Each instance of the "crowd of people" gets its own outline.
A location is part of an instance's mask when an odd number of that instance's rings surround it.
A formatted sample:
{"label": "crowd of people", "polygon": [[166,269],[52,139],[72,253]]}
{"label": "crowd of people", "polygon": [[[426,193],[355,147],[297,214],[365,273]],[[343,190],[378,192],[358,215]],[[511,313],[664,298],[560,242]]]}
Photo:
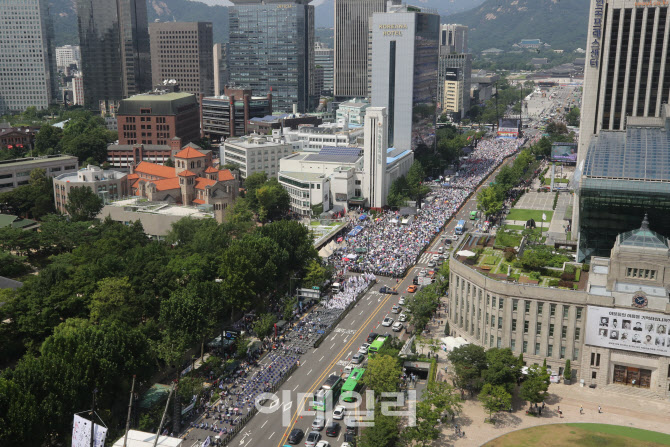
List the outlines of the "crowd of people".
{"label": "crowd of people", "polygon": [[419,254],[482,181],[506,158],[517,151],[524,141],[513,139],[492,139],[480,141],[474,151],[461,164],[458,170],[458,175],[452,176],[448,185],[430,192],[433,198],[430,202],[426,201],[411,222],[405,225],[397,222],[398,214],[394,211],[387,211],[373,219],[359,220],[358,216],[352,217],[348,229],[360,225],[363,229],[354,236],[348,236],[328,259],[335,267],[339,275],[343,275],[349,272],[366,272],[384,276],[401,277],[408,267],[414,264]]}
{"label": "crowd of people", "polygon": [[329,299],[324,304],[325,309],[336,309],[343,310],[353,302],[360,293],[364,291],[375,278],[374,274],[366,273],[356,276],[349,276],[344,282],[340,283],[341,291]]}

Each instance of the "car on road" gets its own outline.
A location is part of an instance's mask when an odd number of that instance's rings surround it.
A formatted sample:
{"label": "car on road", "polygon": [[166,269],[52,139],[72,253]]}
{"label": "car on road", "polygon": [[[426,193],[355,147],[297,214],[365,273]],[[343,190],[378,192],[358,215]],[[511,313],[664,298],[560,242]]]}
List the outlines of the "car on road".
{"label": "car on road", "polygon": [[288,438],[288,442],[293,445],[297,444],[303,439],[304,435],[304,433],[302,429],[296,428],[291,431]]}
{"label": "car on road", "polygon": [[358,364],[362,363],[365,357],[363,354],[357,353],[352,358],[352,363],[357,364]]}
{"label": "car on road", "polygon": [[440,256],[440,254],[433,254],[432,259],[434,261],[438,260]]}
{"label": "car on road", "polygon": [[382,326],[386,327],[390,327],[394,322],[393,318],[387,317],[383,319]]}
{"label": "car on road", "polygon": [[331,445],[328,441],[322,440],[318,442],[315,447],[330,447]]}
{"label": "car on road", "polygon": [[366,354],[368,353],[368,349],[370,345],[371,344],[365,343],[359,348],[358,353],[362,354]]}
{"label": "car on road", "polygon": [[405,313],[401,313],[399,316],[398,321],[401,322],[406,322],[407,318],[406,314]]}
{"label": "car on road", "polygon": [[431,268],[432,268],[436,267],[436,263],[435,261],[431,261],[427,263],[427,266]]}
{"label": "car on road", "polygon": [[379,334],[374,332],[371,332],[368,336],[366,341],[368,342],[366,343],[371,343],[377,338]]}
{"label": "car on road", "polygon": [[314,447],[317,443],[317,442],[321,440],[321,434],[317,431],[311,431],[307,436],[305,443],[305,447]]}
{"label": "car on road", "polygon": [[383,294],[387,294],[396,295],[398,294],[398,292],[389,287],[384,286],[380,288],[379,292]]}
{"label": "car on road", "polygon": [[416,292],[417,288],[417,286],[415,285],[411,285],[407,287],[407,292],[412,293]]}
{"label": "car on road", "polygon": [[403,328],[403,323],[399,322],[397,322],[393,324],[392,329],[395,332],[400,332]]}
{"label": "car on road", "polygon": [[394,305],[392,309],[392,313],[397,314],[399,314],[401,310],[400,306],[396,305]]}
{"label": "car on road", "polygon": [[345,442],[340,446],[343,447],[353,447],[352,444],[349,443],[349,442]]}
{"label": "car on road", "polygon": [[346,409],[344,406],[340,405],[338,407],[337,405],[333,411],[333,419],[336,420],[342,420],[344,417],[346,413]]}
{"label": "car on road", "polygon": [[399,303],[398,304],[402,306],[403,305],[405,305],[405,297],[403,296],[401,296],[399,300]]}
{"label": "car on road", "polygon": [[316,417],[312,423],[313,424],[311,426],[313,430],[318,430],[318,431],[322,430],[325,426],[325,420],[321,417]]}
{"label": "car on road", "polygon": [[414,285],[418,285],[418,276],[415,276],[413,279],[413,283]]}
{"label": "car on road", "polygon": [[326,429],[326,436],[333,437],[337,437],[339,434],[341,427],[339,423],[332,421],[334,422],[329,423]]}
{"label": "car on road", "polygon": [[418,276],[421,277],[425,277],[427,272],[425,271],[427,270],[423,269],[419,272]]}

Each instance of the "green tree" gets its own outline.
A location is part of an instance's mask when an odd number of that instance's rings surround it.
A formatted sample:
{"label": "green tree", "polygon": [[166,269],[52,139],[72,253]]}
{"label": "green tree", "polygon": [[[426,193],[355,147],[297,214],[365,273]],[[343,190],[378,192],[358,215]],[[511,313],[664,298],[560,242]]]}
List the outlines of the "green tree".
{"label": "green tree", "polygon": [[63,129],[63,136],[60,143],[63,152],[78,157],[81,163],[92,158],[95,162],[102,163],[107,159],[107,145],[112,142],[117,138],[117,134],[106,129],[104,121],[101,117],[95,117],[88,113],[83,113],[76,117],[70,119]]}
{"label": "green tree", "polygon": [[256,172],[250,175],[246,178],[244,182],[245,192],[245,197],[248,201],[249,206],[253,211],[258,212],[259,208],[258,200],[256,195],[256,191],[260,188],[267,183],[268,179],[267,174],[263,171],[261,172]]}
{"label": "green tree", "polygon": [[322,263],[316,260],[312,260],[306,267],[305,277],[303,279],[303,286],[306,288],[319,287],[323,286],[323,284],[327,279],[327,270],[322,264]]}
{"label": "green tree", "polygon": [[374,412],[374,423],[371,427],[366,427],[358,439],[357,446],[362,447],[396,447],[399,439],[399,417],[382,414],[380,405],[377,405]]}
{"label": "green tree", "polygon": [[494,414],[500,411],[507,409],[511,407],[512,396],[503,386],[486,383],[482,388],[478,398],[482,403],[484,408],[489,412],[489,420],[491,420]]}
{"label": "green tree", "polygon": [[446,382],[429,381],[422,395],[422,400],[423,400],[429,403],[435,408],[439,415],[443,415],[454,416],[462,411],[462,400],[459,394],[453,386]]}
{"label": "green tree", "polygon": [[486,216],[490,216],[498,214],[502,210],[504,197],[501,189],[494,186],[490,186],[481,190],[477,196],[477,209],[483,212]]}
{"label": "green tree", "polygon": [[579,126],[580,122],[580,109],[577,107],[573,107],[566,115],[566,119],[567,125],[572,126]]}
{"label": "green tree", "polygon": [[437,292],[437,283],[434,283],[417,292],[408,298],[407,303],[407,308],[410,313],[410,323],[415,327],[415,331],[419,333],[423,330],[437,308],[439,301],[439,296]]}
{"label": "green tree", "polygon": [[288,214],[290,207],[290,197],[288,193],[275,178],[269,180],[262,186],[256,190],[256,197],[259,206],[258,211],[259,221],[264,222],[277,220]]}
{"label": "green tree", "polygon": [[520,374],[520,370],[517,359],[509,348],[490,348],[486,353],[487,368],[483,377],[485,382],[495,386],[501,385],[511,392],[516,384]]}
{"label": "green tree", "polygon": [[236,225],[241,225],[245,226],[252,223],[254,217],[254,213],[250,206],[250,201],[246,198],[242,197],[238,197],[235,201],[232,208],[227,217],[228,221]]}
{"label": "green tree", "polygon": [[426,174],[423,167],[419,161],[414,161],[408,172],[406,177],[409,188],[410,197],[419,202],[430,193],[430,187],[423,184],[426,177]]}
{"label": "green tree", "polygon": [[60,142],[63,135],[62,129],[49,125],[41,127],[35,138],[35,148],[38,155],[49,155],[58,153],[60,146]]}
{"label": "green tree", "polygon": [[456,378],[456,386],[463,391],[467,389],[478,389],[482,374],[486,367],[486,353],[483,347],[472,344],[468,344],[454,349],[448,355],[449,362],[453,365]]}
{"label": "green tree", "polygon": [[439,411],[428,401],[422,401],[416,404],[416,424],[405,428],[401,434],[402,439],[406,445],[417,445],[423,447],[430,445],[432,441],[437,439],[440,434],[440,430],[438,424],[441,416]]}
{"label": "green tree", "polygon": [[92,221],[100,212],[104,205],[103,199],[93,192],[91,188],[87,186],[82,187],[75,187],[71,188],[68,196],[68,200],[65,206],[66,211],[74,221]]}
{"label": "green tree", "polygon": [[44,434],[42,430],[34,430],[34,428],[38,428],[43,417],[39,410],[39,406],[35,399],[35,396],[21,388],[14,381],[0,377],[0,445],[42,445],[44,440],[42,437]]}
{"label": "green tree", "polygon": [[393,181],[390,187],[388,196],[387,201],[389,206],[393,208],[398,208],[403,206],[409,198],[409,191],[410,189],[405,176],[401,176]]}
{"label": "green tree", "polygon": [[397,391],[399,386],[401,373],[402,371],[397,359],[387,355],[381,355],[377,354],[369,359],[365,375],[363,377],[363,381],[367,387],[375,392],[378,397],[384,392],[393,392]]}
{"label": "green tree", "polygon": [[25,262],[25,258],[17,256],[8,252],[0,251],[0,276],[12,278],[17,278],[25,274],[30,271],[30,267]]}
{"label": "green tree", "polygon": [[4,212],[18,215],[24,217],[39,219],[47,214],[55,212],[53,186],[53,182],[51,178],[47,177],[45,170],[40,168],[31,170],[29,184],[20,186],[10,191],[0,194],[0,207],[5,208]]}
{"label": "green tree", "polygon": [[137,325],[140,321],[142,317],[142,310],[134,291],[129,282],[128,277],[116,278],[111,277],[103,279],[97,283],[97,291],[91,296],[90,311],[90,318],[92,322],[99,323],[106,321],[115,321],[123,322],[132,327]]}
{"label": "green tree", "polygon": [[546,399],[548,392],[549,375],[546,371],[546,367],[540,367],[536,365],[533,365],[528,368],[528,373],[520,388],[519,396],[532,404],[537,404],[542,402]]}
{"label": "green tree", "polygon": [[259,339],[263,340],[268,337],[273,333],[274,326],[277,321],[276,317],[272,314],[266,313],[265,314],[261,314],[257,320],[253,325],[254,332]]}
{"label": "green tree", "polygon": [[163,164],[164,166],[169,167],[175,167],[174,162],[172,158],[168,158]]}

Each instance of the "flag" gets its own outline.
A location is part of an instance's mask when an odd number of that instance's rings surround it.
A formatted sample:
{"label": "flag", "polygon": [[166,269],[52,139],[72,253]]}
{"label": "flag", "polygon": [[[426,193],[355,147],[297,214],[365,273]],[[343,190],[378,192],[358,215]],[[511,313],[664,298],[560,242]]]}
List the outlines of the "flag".
{"label": "flag", "polygon": [[210,445],[211,441],[211,439],[209,435],[203,443],[201,447],[208,447]]}
{"label": "flag", "polygon": [[543,213],[542,218],[543,221],[546,221],[547,219],[546,215],[547,214]]}

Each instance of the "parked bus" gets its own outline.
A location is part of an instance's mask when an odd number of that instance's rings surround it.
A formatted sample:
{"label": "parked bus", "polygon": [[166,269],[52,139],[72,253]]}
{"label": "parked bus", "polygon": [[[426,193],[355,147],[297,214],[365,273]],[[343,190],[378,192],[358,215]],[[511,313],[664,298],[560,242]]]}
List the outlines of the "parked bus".
{"label": "parked bus", "polygon": [[335,375],[330,375],[319,389],[314,393],[312,407],[318,411],[326,411],[326,409],[332,409],[334,404],[339,397],[343,383],[341,376]]}
{"label": "parked bus", "polygon": [[455,233],[458,235],[462,235],[464,233],[466,224],[465,220],[459,220],[455,229]]}
{"label": "parked bus", "polygon": [[387,338],[388,337],[381,336],[376,338],[368,348],[368,353],[371,355],[377,352],[384,344]]}
{"label": "parked bus", "polygon": [[475,220],[477,217],[477,211],[474,210],[470,212],[470,220]]}
{"label": "parked bus", "polygon": [[362,387],[362,378],[365,372],[365,368],[355,368],[351,373],[344,383],[341,390],[341,400],[345,402],[355,402],[355,398],[353,393],[359,393]]}

